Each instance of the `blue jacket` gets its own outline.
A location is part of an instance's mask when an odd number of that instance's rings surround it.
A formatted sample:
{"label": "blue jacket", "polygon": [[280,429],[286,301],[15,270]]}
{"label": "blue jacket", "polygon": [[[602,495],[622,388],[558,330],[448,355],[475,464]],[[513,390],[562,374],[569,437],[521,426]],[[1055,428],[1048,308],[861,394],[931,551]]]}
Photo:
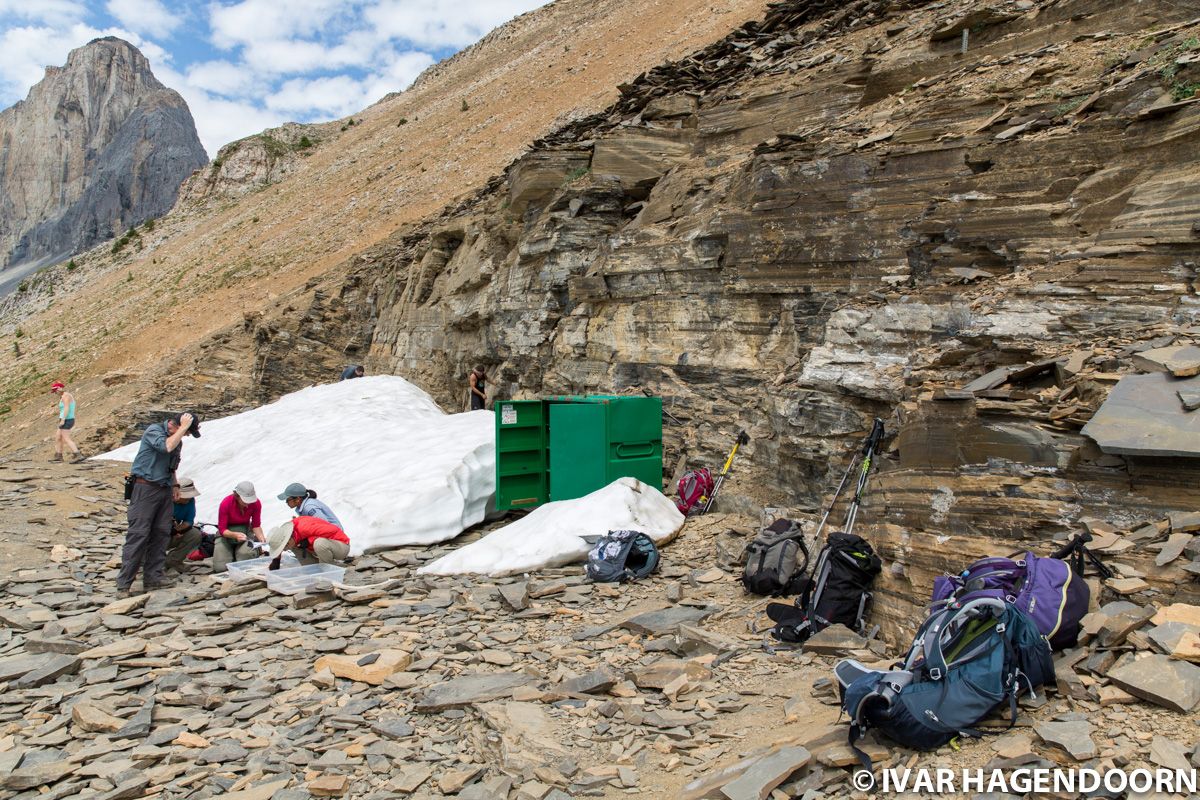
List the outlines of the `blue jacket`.
{"label": "blue jacket", "polygon": [[320,500],[313,498],[306,498],[296,510],[297,516],[308,516],[320,518],[344,530],[344,527],[340,521],[329,506]]}
{"label": "blue jacket", "polygon": [[149,425],[143,434],[138,452],[133,462],[131,473],[135,476],[166,487],[173,486],[174,474],[179,464],[182,450],[182,441],[169,453],[166,448],[167,430],[167,421]]}

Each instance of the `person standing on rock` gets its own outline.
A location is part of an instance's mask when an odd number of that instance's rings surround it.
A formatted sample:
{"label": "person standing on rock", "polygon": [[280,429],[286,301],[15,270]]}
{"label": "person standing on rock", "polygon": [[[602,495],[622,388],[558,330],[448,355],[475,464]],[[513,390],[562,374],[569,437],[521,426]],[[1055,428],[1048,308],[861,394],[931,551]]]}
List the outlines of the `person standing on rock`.
{"label": "person standing on rock", "polygon": [[52,384],[51,393],[59,396],[58,409],[58,425],[55,437],[55,454],[51,462],[63,462],[64,446],[73,453],[72,463],[78,463],[85,460],[71,436],[70,431],[75,426],[75,418],[76,404],[73,395],[67,391],[64,383],[57,381]]}
{"label": "person standing on rock", "polygon": [[200,545],[202,538],[202,532],[194,526],[196,509],[195,499],[199,494],[192,480],[186,477],[180,477],[174,487],[173,508],[173,525],[166,556],[166,568],[182,574],[186,557]]}
{"label": "person standing on rock", "polygon": [[344,526],[330,507],[322,501],[318,500],[316,492],[299,483],[291,483],[285,488],[284,492],[278,495],[278,499],[283,500],[289,508],[293,509],[297,516],[308,516],[320,518],[344,530]]}
{"label": "person standing on rock", "polygon": [[165,421],[147,426],[131,469],[133,485],[128,510],[128,528],[122,555],[122,563],[117,579],[118,596],[131,596],[133,580],[141,569],[146,591],[171,586],[164,573],[165,560],[172,527],[174,477],[182,455],[182,440],[185,435],[200,437],[199,419],[190,413],[177,414]]}
{"label": "person standing on rock", "polygon": [[364,377],[365,371],[363,365],[350,365],[344,369],[339,380],[345,380]]}
{"label": "person standing on rock", "polygon": [[302,564],[309,565],[318,563],[329,564],[344,561],[349,554],[349,538],[341,527],[314,516],[298,516],[272,530],[268,538],[270,555],[272,559],[269,570],[279,569],[283,553],[290,549]]}
{"label": "person standing on rock", "polygon": [[486,405],[486,383],[487,377],[485,369],[482,365],[477,365],[469,375],[470,410],[484,410]]}
{"label": "person standing on rock", "polygon": [[213,564],[214,573],[225,572],[229,563],[259,557],[259,550],[247,542],[265,542],[261,524],[261,503],[258,499],[253,484],[249,481],[242,481],[235,486],[232,493],[221,501],[218,512],[218,537],[214,545]]}

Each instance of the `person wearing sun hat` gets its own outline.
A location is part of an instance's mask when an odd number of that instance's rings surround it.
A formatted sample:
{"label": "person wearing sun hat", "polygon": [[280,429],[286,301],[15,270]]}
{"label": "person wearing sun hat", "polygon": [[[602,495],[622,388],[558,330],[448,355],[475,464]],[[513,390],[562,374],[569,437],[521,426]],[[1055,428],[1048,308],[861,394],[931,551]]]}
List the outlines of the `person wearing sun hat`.
{"label": "person wearing sun hat", "polygon": [[233,492],[221,501],[218,511],[218,537],[215,542],[213,558],[213,573],[225,572],[230,562],[253,559],[262,555],[253,543],[265,543],[261,523],[261,501],[257,498],[254,486],[250,481],[242,481],[235,486]]}
{"label": "person wearing sun hat", "polygon": [[186,557],[198,547],[202,539],[202,532],[194,526],[196,509],[195,499],[200,494],[191,478],[179,477],[174,485],[173,498],[173,525],[166,556],[166,568],[182,574]]}
{"label": "person wearing sun hat", "polygon": [[50,462],[62,462],[64,447],[70,450],[73,454],[73,463],[78,463],[85,460],[71,436],[70,431],[75,425],[76,404],[73,395],[67,391],[65,384],[59,380],[52,383],[51,392],[59,397],[58,406],[58,425],[55,437],[55,454]]}
{"label": "person wearing sun hat", "polygon": [[302,564],[331,563],[344,561],[349,554],[349,538],[340,527],[316,516],[298,516],[272,529],[267,538],[272,570],[278,569],[284,552],[290,549]]}

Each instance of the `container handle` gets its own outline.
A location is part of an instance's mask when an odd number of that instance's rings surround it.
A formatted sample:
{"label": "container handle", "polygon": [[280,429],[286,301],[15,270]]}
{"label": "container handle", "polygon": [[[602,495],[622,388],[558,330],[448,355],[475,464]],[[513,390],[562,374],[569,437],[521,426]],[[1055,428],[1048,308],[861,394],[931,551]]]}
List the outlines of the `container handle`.
{"label": "container handle", "polygon": [[[632,458],[652,456],[655,451],[655,444],[652,442],[634,444],[622,443],[617,444],[615,452],[618,458]],[[628,452],[626,448],[633,448],[635,452]]]}

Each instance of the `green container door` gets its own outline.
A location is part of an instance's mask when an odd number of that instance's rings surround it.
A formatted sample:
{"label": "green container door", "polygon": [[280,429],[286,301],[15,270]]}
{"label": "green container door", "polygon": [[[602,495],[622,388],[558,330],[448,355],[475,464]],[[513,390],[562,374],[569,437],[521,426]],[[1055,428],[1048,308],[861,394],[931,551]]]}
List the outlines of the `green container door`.
{"label": "green container door", "polygon": [[578,498],[606,485],[605,426],[607,406],[598,404],[549,402],[549,430],[550,500],[554,501]]}
{"label": "green container door", "polygon": [[663,458],[662,439],[662,399],[655,397],[622,397],[608,403],[608,422],[606,456],[606,485],[621,477],[634,477],[657,489],[662,489]]}
{"label": "green container door", "polygon": [[542,400],[503,401],[495,405],[497,506],[499,510],[534,507],[548,501],[546,407]]}
{"label": "green container door", "polygon": [[662,487],[662,403],[659,397],[594,396],[590,397],[558,397],[545,400],[505,401],[496,404],[496,443],[497,509],[531,508],[545,502],[580,498],[622,477],[634,477],[655,488]]}

